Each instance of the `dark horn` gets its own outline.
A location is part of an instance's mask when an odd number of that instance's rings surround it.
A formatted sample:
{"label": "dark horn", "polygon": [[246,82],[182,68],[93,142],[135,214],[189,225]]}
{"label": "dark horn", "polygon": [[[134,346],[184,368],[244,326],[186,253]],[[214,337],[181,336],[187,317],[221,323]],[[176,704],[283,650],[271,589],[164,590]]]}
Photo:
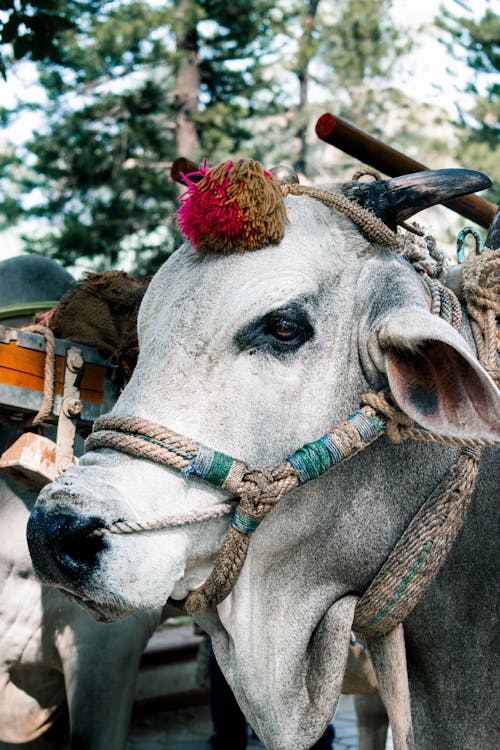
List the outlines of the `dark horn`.
{"label": "dark horn", "polygon": [[365,207],[370,209],[389,226],[394,227],[424,209],[439,203],[445,203],[457,197],[466,195],[491,187],[491,180],[483,173],[465,169],[441,169],[424,171],[369,183],[357,183],[345,186],[344,193]]}

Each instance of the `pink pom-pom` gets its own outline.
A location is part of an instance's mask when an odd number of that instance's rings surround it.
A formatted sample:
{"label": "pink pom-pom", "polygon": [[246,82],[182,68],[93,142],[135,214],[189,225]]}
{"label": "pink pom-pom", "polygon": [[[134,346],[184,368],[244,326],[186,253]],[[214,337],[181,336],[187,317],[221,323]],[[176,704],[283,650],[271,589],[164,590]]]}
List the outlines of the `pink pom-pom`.
{"label": "pink pom-pom", "polygon": [[[283,235],[284,208],[281,194],[270,173],[264,170],[258,162],[247,160],[225,162],[212,169],[208,169],[205,160],[199,172],[183,176],[188,188],[179,198],[181,205],[177,212],[178,225],[186,238],[190,240],[194,248],[209,252],[240,252],[250,247],[262,247],[270,242],[278,242]],[[195,181],[191,178],[201,176],[201,180]]]}

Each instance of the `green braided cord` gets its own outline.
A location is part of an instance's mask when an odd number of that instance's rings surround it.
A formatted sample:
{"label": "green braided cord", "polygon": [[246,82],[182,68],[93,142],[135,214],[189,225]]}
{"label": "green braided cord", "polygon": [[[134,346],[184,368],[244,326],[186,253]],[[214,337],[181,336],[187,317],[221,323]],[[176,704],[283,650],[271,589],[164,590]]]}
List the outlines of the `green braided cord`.
{"label": "green braided cord", "polygon": [[236,508],[233,512],[231,519],[231,524],[233,528],[242,533],[247,534],[253,533],[260,523],[260,520],[257,520],[250,518],[241,511],[240,509]]}
{"label": "green braided cord", "polygon": [[403,577],[399,586],[393,595],[370,620],[363,625],[356,627],[356,631],[360,632],[380,621],[402,596],[405,590],[420,568],[424,563],[429,554],[434,543],[429,539],[422,545],[421,554],[409,569],[407,573]]}
{"label": "green braided cord", "polygon": [[204,479],[215,486],[221,487],[227,478],[234,462],[234,459],[227,455],[218,451],[214,451],[213,460],[209,470]]}

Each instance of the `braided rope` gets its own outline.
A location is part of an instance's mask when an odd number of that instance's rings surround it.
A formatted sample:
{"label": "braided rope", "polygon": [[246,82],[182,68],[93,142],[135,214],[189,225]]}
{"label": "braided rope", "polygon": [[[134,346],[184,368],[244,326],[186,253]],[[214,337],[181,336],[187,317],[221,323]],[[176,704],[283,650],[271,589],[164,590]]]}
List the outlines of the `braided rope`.
{"label": "braided rope", "polygon": [[[480,454],[476,447],[499,443],[439,435],[418,427],[382,394],[369,393],[363,397],[364,407],[314,443],[306,444],[278,466],[254,467],[212,450],[161,426],[138,418],[109,415],[98,420],[86,445],[87,450],[110,447],[180,469],[187,476],[194,474],[240,497],[232,516],[231,525],[218,552],[213,570],[202,585],[188,596],[183,608],[190,614],[204,612],[220,603],[232,590],[244,563],[253,531],[284,494],[324,473],[373,442],[385,430],[390,441],[397,443],[409,439],[464,446],[448,476],[420,508],[357,605],[353,627],[369,636],[387,633],[408,616],[442,565],[463,521],[474,488]],[[432,310],[460,331],[461,308],[454,295],[435,279],[443,270],[441,257],[428,238],[408,241],[390,230],[380,219],[343,196],[319,189],[295,185],[280,185],[283,195],[308,195],[344,213],[375,241],[390,247],[408,259],[428,283],[432,298]],[[498,253],[490,264],[488,255],[477,273],[478,262],[464,269],[472,311],[472,324],[481,360],[495,373],[498,348],[496,318],[499,313],[498,289],[499,261]],[[118,522],[95,532],[129,533],[204,520],[208,511],[195,511],[152,522]],[[214,507],[214,513],[225,512],[224,503]]]}
{"label": "braided rope", "polygon": [[400,249],[394,250],[398,255],[408,261],[419,274],[425,278],[438,279],[442,279],[445,274],[447,263],[445,254],[438,248],[434,237],[425,233],[423,229],[418,225],[410,225],[402,224],[407,231],[403,234],[399,235],[402,243]]}
{"label": "braided rope", "polygon": [[417,427],[411,418],[388,401],[386,396],[383,392],[375,393],[371,392],[362,396],[361,402],[371,406],[386,419],[386,436],[393,443],[400,443],[407,439],[411,439],[419,441],[453,445],[461,447],[480,447],[495,446],[500,444],[500,439],[463,438],[435,433],[424,428]]}
{"label": "braided rope", "polygon": [[108,447],[135,456],[145,457],[155,462],[167,465],[180,470],[187,468],[197,453],[197,444],[192,440],[153,422],[135,417],[120,418],[116,415],[109,414],[99,418],[94,422],[93,431],[86,441],[86,450],[94,450],[99,448]]}
{"label": "braided rope", "polygon": [[361,177],[366,176],[370,176],[376,181],[381,179],[381,173],[377,170],[369,166],[363,166],[354,172],[351,178],[351,180],[355,182],[359,181]]}
{"label": "braided rope", "polygon": [[358,602],[354,614],[353,629],[370,637],[386,634],[409,615],[445,561],[448,552],[460,529],[472,496],[477,475],[480,452],[474,448],[464,448],[445,479],[423,504],[404,532],[368,588]]}
{"label": "braided rope", "polygon": [[[107,526],[105,530],[110,533],[117,534],[127,534],[138,533],[144,531],[154,531],[171,527],[178,527],[219,517],[231,513],[233,509],[232,505],[225,503],[220,503],[203,510],[197,510],[168,516],[149,522],[131,520],[115,522]],[[104,529],[97,529],[88,536],[101,536]]]}
{"label": "braided rope", "polygon": [[395,249],[401,247],[401,239],[399,235],[391,230],[385,223],[374,214],[363,208],[357,203],[340,194],[318,188],[293,184],[282,184],[280,187],[284,196],[291,195],[307,195],[318,200],[327,206],[336,209],[347,216],[373,240],[390,248]]}
{"label": "braided rope", "polygon": [[500,333],[498,327],[497,320],[500,316],[500,249],[494,250],[486,246],[481,254],[469,253],[463,264],[463,286],[469,316],[478,352],[480,362],[494,380],[500,387],[500,370],[498,366],[498,358],[500,350]]}
{"label": "braided rope", "polygon": [[[323,474],[369,445],[383,433],[384,425],[370,405],[366,405],[316,441],[306,444],[277,466],[254,467],[220,453],[153,422],[135,417],[109,414],[95,421],[92,433],[86,441],[86,450],[111,448],[181,470],[187,478],[193,474],[239,497],[239,502],[233,513],[231,524],[216,558],[213,570],[201,587],[190,594],[185,604],[188,613],[203,612],[221,602],[232,590],[245,560],[251,533],[285,494]],[[117,534],[145,531],[204,520],[223,514],[223,503],[210,509],[165,518],[150,522],[134,521],[119,521],[97,530],[96,535],[106,531]]]}
{"label": "braided rope", "polygon": [[46,340],[46,350],[44,374],[44,387],[42,404],[40,409],[31,422],[31,426],[36,426],[48,417],[52,410],[54,396],[56,356],[55,353],[55,340],[54,335],[51,329],[43,325],[37,324],[23,326],[22,330],[43,335]]}
{"label": "braided rope", "polygon": [[[462,524],[474,490],[480,456],[479,449],[466,447],[462,450],[447,479],[431,495],[418,511],[374,579],[357,604],[354,617],[353,628],[367,636],[379,636],[389,632],[409,615],[442,566]],[[499,341],[497,323],[500,312],[500,250],[485,248],[486,254],[469,253],[463,267],[463,286],[479,359],[482,365],[499,385],[500,379],[498,364]],[[387,436],[395,442],[407,438],[440,442],[442,437],[402,423],[404,415],[392,406],[382,394],[367,394],[362,401],[374,406],[387,420]],[[454,294],[434,279],[426,279],[433,297],[433,310],[460,331],[461,324],[461,307]],[[499,444],[470,440],[469,445]],[[465,444],[454,439],[453,444]]]}
{"label": "braided rope", "polygon": [[451,325],[460,333],[462,322],[462,312],[460,303],[453,291],[435,279],[431,278],[425,278],[432,297],[431,312],[440,317]]}

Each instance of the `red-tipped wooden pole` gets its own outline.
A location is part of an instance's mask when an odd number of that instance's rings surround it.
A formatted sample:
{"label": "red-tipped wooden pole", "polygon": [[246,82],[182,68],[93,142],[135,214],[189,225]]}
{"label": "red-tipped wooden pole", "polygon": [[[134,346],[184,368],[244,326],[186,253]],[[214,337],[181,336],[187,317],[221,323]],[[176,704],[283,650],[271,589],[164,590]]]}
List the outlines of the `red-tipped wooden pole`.
{"label": "red-tipped wooden pole", "polygon": [[[342,118],[326,113],[319,118],[316,124],[316,133],[320,139],[336,147],[365,164],[369,165],[392,177],[430,169],[427,166],[409,157],[370,135]],[[443,205],[485,228],[489,227],[495,215],[496,207],[493,203],[474,195],[469,195],[451,200]]]}

